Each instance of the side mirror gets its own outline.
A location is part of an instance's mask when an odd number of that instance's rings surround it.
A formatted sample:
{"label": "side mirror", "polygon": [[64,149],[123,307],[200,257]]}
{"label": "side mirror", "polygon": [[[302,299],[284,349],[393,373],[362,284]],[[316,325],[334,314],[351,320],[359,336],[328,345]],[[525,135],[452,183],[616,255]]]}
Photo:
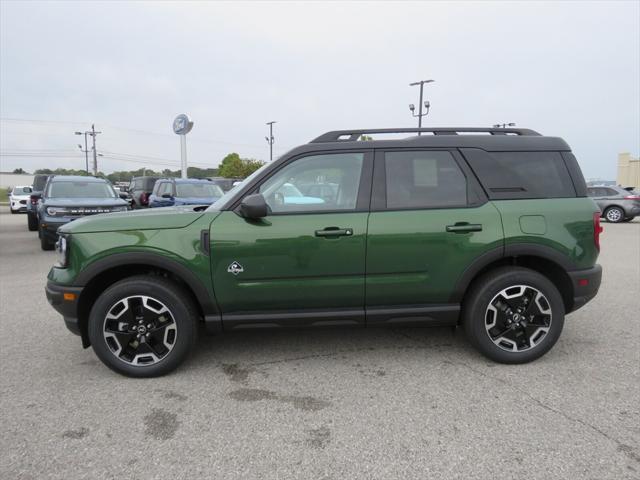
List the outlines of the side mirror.
{"label": "side mirror", "polygon": [[167,193],[166,193],[162,195],[162,198],[168,199],[172,198],[172,195]]}
{"label": "side mirror", "polygon": [[259,219],[267,216],[268,212],[268,207],[262,194],[253,194],[244,198],[241,203],[239,208],[239,212],[242,217],[250,219]]}

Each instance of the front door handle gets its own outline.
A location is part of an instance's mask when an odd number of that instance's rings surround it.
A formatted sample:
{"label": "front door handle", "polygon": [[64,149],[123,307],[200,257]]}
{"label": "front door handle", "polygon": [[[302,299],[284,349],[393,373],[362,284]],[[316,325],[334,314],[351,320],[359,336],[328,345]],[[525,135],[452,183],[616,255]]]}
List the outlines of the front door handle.
{"label": "front door handle", "polygon": [[328,227],[322,230],[315,230],[315,236],[318,237],[330,238],[344,236],[353,236],[353,230],[354,229],[350,228]]}
{"label": "front door handle", "polygon": [[445,228],[447,232],[456,233],[460,233],[477,232],[482,231],[482,224],[470,224],[467,222],[459,222],[454,225],[449,225]]}

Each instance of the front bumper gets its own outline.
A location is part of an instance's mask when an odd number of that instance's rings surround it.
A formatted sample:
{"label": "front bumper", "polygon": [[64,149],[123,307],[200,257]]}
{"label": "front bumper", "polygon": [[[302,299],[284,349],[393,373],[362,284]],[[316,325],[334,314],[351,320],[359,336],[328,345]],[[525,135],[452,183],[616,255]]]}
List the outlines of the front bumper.
{"label": "front bumper", "polygon": [[47,238],[53,241],[57,241],[58,236],[57,232],[58,228],[68,223],[71,220],[61,220],[60,218],[56,218],[45,216],[40,222],[41,231],[43,235]]}
{"label": "front bumper", "polygon": [[570,278],[572,283],[574,295],[573,296],[573,305],[571,312],[579,309],[595,297],[600,287],[602,274],[602,267],[599,265],[595,265],[594,267],[587,269],[568,272]]}
{"label": "front bumper", "polygon": [[78,303],[83,287],[75,287],[59,285],[52,282],[48,281],[45,289],[47,300],[54,309],[63,316],[66,327],[73,333],[77,335],[82,334],[79,324]]}

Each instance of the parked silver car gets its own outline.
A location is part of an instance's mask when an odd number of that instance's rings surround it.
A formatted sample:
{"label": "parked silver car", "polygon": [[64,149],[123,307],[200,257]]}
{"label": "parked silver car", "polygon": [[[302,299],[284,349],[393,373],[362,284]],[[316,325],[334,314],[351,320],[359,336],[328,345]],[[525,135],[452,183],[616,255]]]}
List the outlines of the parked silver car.
{"label": "parked silver car", "polygon": [[635,216],[640,215],[640,193],[631,189],[627,189],[617,186],[592,186],[588,188],[588,194],[596,202],[602,213],[602,217],[609,222],[615,223],[632,221]]}

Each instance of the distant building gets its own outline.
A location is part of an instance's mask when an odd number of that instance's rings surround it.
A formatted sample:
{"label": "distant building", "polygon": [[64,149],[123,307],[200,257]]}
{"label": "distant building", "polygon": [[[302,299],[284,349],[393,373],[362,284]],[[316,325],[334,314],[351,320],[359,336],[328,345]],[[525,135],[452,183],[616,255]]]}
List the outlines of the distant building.
{"label": "distant building", "polygon": [[633,158],[630,153],[626,152],[618,154],[618,166],[616,183],[624,187],[633,187],[636,189],[640,189],[640,158]]}
{"label": "distant building", "polygon": [[8,187],[21,186],[29,186],[33,184],[33,180],[34,176],[31,174],[16,174],[8,172],[0,172],[0,189],[7,189]]}

